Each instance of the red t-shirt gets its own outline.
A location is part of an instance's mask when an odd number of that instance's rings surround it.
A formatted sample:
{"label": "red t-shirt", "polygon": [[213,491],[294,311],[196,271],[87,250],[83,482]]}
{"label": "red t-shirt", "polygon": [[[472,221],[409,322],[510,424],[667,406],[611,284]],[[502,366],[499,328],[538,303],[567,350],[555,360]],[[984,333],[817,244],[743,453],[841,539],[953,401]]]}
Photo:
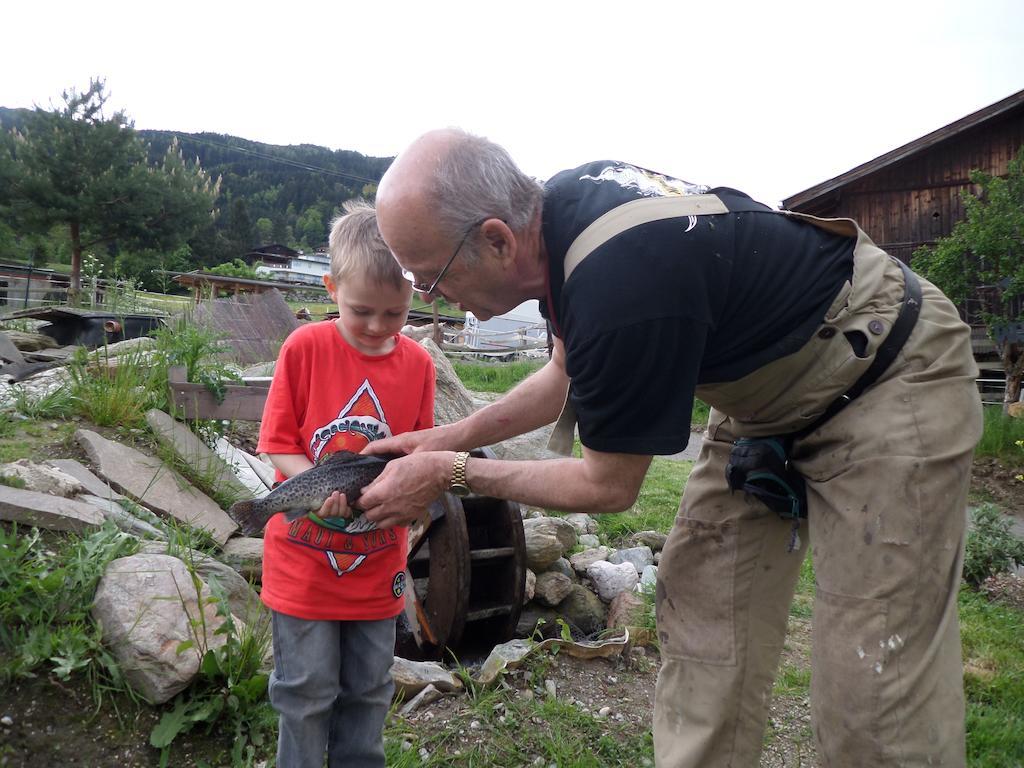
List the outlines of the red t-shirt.
{"label": "red t-shirt", "polygon": [[[398,334],[394,350],[378,357],[361,353],[346,342],[332,320],[301,326],[288,337],[280,352],[261,423],[258,451],[273,454],[304,454],[315,462],[321,455],[343,449],[359,452],[369,441],[433,426],[435,370],[430,354],[406,337]],[[282,514],[275,514],[265,527],[261,598],[273,610],[299,618],[327,620],[375,620],[393,617],[402,611],[404,590],[414,586],[406,583],[407,529],[403,527],[347,533],[322,525],[304,516],[289,524]]]}

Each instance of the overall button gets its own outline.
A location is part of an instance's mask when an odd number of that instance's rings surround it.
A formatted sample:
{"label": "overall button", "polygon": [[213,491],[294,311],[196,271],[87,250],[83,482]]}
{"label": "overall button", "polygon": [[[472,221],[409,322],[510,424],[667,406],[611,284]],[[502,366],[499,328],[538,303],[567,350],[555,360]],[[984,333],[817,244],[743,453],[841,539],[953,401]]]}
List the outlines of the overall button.
{"label": "overall button", "polygon": [[879,320],[876,319],[869,322],[868,329],[871,333],[875,335],[881,335],[884,331],[884,324]]}
{"label": "overall button", "polygon": [[828,339],[833,337],[836,333],[836,329],[832,327],[823,327],[818,333],[818,337],[822,339]]}

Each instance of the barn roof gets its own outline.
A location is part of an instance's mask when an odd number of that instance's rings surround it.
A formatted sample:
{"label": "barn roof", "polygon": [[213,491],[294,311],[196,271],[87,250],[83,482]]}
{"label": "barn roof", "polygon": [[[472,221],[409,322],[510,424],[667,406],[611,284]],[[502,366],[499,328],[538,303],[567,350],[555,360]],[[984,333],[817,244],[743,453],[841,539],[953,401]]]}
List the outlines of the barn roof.
{"label": "barn roof", "polygon": [[1024,112],[1024,89],[988,106],[926,135],[839,175],[783,200],[783,208],[791,210],[799,210],[818,198],[826,195],[848,184],[908,158],[920,152],[959,135],[981,124],[1016,111]]}

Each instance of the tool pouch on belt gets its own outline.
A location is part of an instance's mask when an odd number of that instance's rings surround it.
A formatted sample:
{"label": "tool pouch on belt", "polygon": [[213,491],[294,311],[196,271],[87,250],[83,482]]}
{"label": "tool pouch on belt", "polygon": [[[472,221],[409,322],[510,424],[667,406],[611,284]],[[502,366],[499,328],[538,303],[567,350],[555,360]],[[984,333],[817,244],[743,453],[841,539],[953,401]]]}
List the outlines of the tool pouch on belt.
{"label": "tool pouch on belt", "polygon": [[734,491],[740,490],[755,497],[782,517],[794,520],[807,517],[807,504],[805,479],[793,468],[788,458],[789,440],[777,437],[762,438],[741,438],[735,442],[726,469],[726,477],[729,487]]}

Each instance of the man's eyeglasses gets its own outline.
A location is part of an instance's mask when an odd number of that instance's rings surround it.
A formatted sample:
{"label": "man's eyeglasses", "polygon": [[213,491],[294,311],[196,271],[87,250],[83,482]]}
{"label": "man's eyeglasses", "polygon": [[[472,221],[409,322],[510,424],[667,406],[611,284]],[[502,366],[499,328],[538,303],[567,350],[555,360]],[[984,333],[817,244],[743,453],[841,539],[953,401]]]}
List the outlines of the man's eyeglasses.
{"label": "man's eyeglasses", "polygon": [[465,243],[469,236],[475,228],[481,225],[491,217],[486,217],[473,223],[465,232],[459,242],[457,247],[445,265],[432,283],[428,284],[418,282],[411,271],[403,268],[402,273],[403,278],[411,283],[414,291],[424,294],[433,295],[435,288],[443,278],[447,272]]}

